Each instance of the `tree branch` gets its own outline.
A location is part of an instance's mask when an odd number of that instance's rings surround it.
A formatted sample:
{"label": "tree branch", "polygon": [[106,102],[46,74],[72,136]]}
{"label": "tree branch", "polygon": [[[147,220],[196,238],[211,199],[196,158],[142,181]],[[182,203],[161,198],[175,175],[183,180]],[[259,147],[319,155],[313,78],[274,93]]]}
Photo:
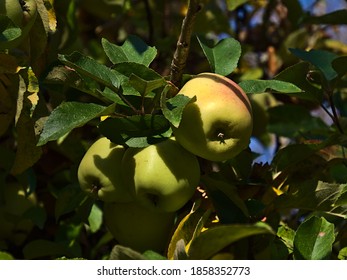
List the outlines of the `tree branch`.
{"label": "tree branch", "polygon": [[189,0],[187,13],[182,23],[181,32],[177,44],[173,59],[171,65],[170,82],[176,86],[176,87],[180,87],[184,67],[185,67],[189,51],[191,37],[196,16],[198,12],[202,9],[202,5],[201,0]]}

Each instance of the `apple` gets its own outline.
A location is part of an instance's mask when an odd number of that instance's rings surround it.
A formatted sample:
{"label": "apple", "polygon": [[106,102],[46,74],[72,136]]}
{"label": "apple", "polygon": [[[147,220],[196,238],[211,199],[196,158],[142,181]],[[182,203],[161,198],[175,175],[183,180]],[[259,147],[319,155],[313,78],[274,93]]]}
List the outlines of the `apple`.
{"label": "apple", "polygon": [[133,198],[127,184],[123,182],[121,174],[121,164],[125,149],[123,146],[114,144],[107,137],[102,137],[91,145],[83,157],[79,165],[77,174],[80,187],[84,191],[89,195],[95,198],[104,201],[131,202]]}
{"label": "apple", "polygon": [[186,204],[193,195],[200,179],[200,169],[197,157],[186,150],[171,137],[159,143],[154,144],[144,148],[128,148],[124,155],[122,162],[122,173],[124,179],[133,191],[134,195],[138,201],[149,208],[156,209],[159,211],[175,212]]}
{"label": "apple", "polygon": [[21,28],[21,34],[17,37],[12,40],[8,41],[0,41],[0,50],[15,48],[19,46],[28,35],[30,31],[33,26],[35,21],[38,14],[36,0],[4,0],[0,5],[0,15],[4,15],[8,17],[13,23],[17,27]]}
{"label": "apple", "polygon": [[104,220],[107,228],[120,245],[126,246],[142,253],[147,250],[152,250],[160,253],[164,251],[168,244],[174,226],[176,214],[173,212],[160,212],[149,209],[136,202],[124,203],[119,203],[113,202],[104,204]]}
{"label": "apple", "polygon": [[182,94],[192,98],[196,95],[196,101],[188,104],[183,111],[182,118],[179,126],[172,128],[177,141],[186,149],[192,153],[202,158],[212,161],[224,161],[233,158],[249,145],[253,125],[251,104],[247,96],[241,88],[233,81],[223,76],[212,73],[201,73],[188,81],[180,90],[178,94]]}
{"label": "apple", "polygon": [[5,184],[2,190],[0,187],[1,194],[0,209],[0,240],[4,241],[5,240],[12,242],[16,245],[21,245],[25,240],[33,228],[34,224],[29,218],[23,217],[26,211],[33,207],[37,207],[37,199],[35,193],[31,193],[28,197],[23,187],[23,186],[17,183]]}

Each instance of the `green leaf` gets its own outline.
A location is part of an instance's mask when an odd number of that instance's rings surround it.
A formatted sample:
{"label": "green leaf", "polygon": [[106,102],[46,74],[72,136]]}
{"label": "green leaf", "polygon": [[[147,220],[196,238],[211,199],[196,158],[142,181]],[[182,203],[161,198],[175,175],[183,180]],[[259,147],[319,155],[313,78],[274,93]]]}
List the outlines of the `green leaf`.
{"label": "green leaf", "polygon": [[342,248],[339,252],[338,257],[339,260],[347,260],[347,247]]}
{"label": "green leaf", "polygon": [[153,70],[149,68],[144,65],[132,62],[124,62],[114,65],[114,71],[116,71],[118,77],[123,91],[124,95],[140,95],[138,91],[134,88],[130,81],[130,77],[132,77],[134,83],[134,75],[141,79],[145,81],[150,82],[155,81],[153,82],[157,87],[157,82],[162,81],[164,82],[163,77],[159,74]]}
{"label": "green leaf", "polygon": [[238,7],[250,1],[248,0],[227,0],[227,7],[229,11],[233,11],[234,10]]}
{"label": "green leaf", "polygon": [[3,43],[5,43],[16,39],[20,37],[22,32],[21,33],[21,29],[12,22],[8,16],[1,14],[0,17],[0,50],[1,48]]}
{"label": "green leaf", "polygon": [[88,222],[90,227],[91,232],[93,233],[97,232],[100,228],[102,224],[103,218],[103,213],[101,209],[95,204],[93,204],[88,218]]}
{"label": "green leaf", "polygon": [[109,258],[109,260],[146,260],[146,258],[140,253],[128,247],[127,247],[120,245],[115,245],[112,249]]}
{"label": "green leaf", "polygon": [[74,128],[82,126],[91,120],[97,117],[101,116],[113,111],[113,105],[107,107],[92,103],[70,102],[64,102],[52,111],[45,124],[37,145],[40,146],[45,144],[49,141],[56,140],[72,130]]}
{"label": "green leaf", "polygon": [[315,66],[318,70],[320,70],[323,75],[326,79],[328,81],[330,81],[337,77],[337,74],[332,65],[333,60],[337,58],[339,56],[331,52],[323,50],[315,50],[305,51],[300,49],[296,49],[290,48],[291,53],[292,53],[299,58],[310,63]]}
{"label": "green leaf", "polygon": [[60,256],[76,257],[74,251],[73,253],[73,249],[64,243],[60,242],[60,243],[47,240],[39,239],[35,239],[35,240],[29,243],[25,246],[23,250],[24,258],[27,259],[41,259],[45,257]]}
{"label": "green leaf", "polygon": [[143,255],[147,260],[166,260],[168,259],[158,253],[154,251],[150,250],[148,250],[144,252]]}
{"label": "green leaf", "polygon": [[299,105],[289,104],[277,106],[268,109],[269,118],[269,122],[267,127],[268,131],[274,133],[278,135],[283,136],[290,138],[296,137],[300,135],[319,135],[317,136],[325,135],[328,131],[328,127],[321,118],[315,117],[310,114],[309,110]]}
{"label": "green leaf", "polygon": [[0,260],[14,260],[15,258],[9,253],[2,251],[0,251]]}
{"label": "green leaf", "polygon": [[274,91],[278,93],[283,93],[292,96],[296,96],[300,97],[301,96],[303,92],[300,88],[293,84],[289,82],[282,81],[276,80],[245,80],[241,82],[240,81],[239,86],[248,94],[252,94],[263,93],[269,91]]}
{"label": "green leaf", "polygon": [[347,24],[347,10],[343,9],[341,10],[337,10],[333,12],[325,14],[321,16],[309,16],[305,18],[304,17],[303,23],[306,24],[320,24],[318,25],[325,24],[336,25]]}
{"label": "green leaf", "polygon": [[307,220],[302,223],[298,228],[295,235],[294,242],[294,255],[295,259],[300,260],[319,260],[328,259],[331,253],[332,249],[332,245],[335,239],[334,232],[334,224],[328,222],[325,218],[321,217],[312,216]]}
{"label": "green leaf", "polygon": [[289,250],[291,253],[293,250],[293,244],[295,235],[295,231],[289,227],[290,226],[283,224],[285,225],[280,225],[277,231],[277,236],[281,238],[281,239]]}
{"label": "green leaf", "polygon": [[143,40],[136,36],[130,35],[129,36],[122,46],[118,46],[109,42],[107,39],[103,38],[102,41],[102,45],[104,49],[106,54],[109,58],[112,63],[116,64],[124,62],[133,62],[145,65],[145,66],[149,66],[156,56],[157,55],[157,51],[155,47],[149,47]]}
{"label": "green leaf", "polygon": [[241,47],[240,43],[236,40],[232,38],[226,38],[219,41],[216,45],[211,47],[207,45],[207,42],[201,37],[197,37],[200,44],[213,72],[224,76],[228,75],[234,71],[237,66],[239,59],[241,55]]}
{"label": "green leaf", "polygon": [[87,76],[117,92],[120,84],[117,75],[115,71],[99,63],[95,60],[84,55],[78,52],[74,52],[70,55],[59,55],[58,57],[61,62],[70,67],[74,69],[79,73],[83,75]]}
{"label": "green leaf", "polygon": [[239,196],[237,188],[225,181],[218,179],[214,178],[210,175],[204,175],[201,179],[205,185],[208,191],[209,196],[211,196],[212,200],[216,209],[218,216],[222,223],[228,223],[245,222],[249,216],[248,210],[243,200]]}
{"label": "green leaf", "polygon": [[222,225],[213,227],[203,232],[193,240],[188,251],[189,259],[208,259],[221,250],[227,246],[242,239],[255,235],[262,234],[274,234],[271,228],[267,225],[262,223],[251,225],[241,225],[237,224],[231,225]]}
{"label": "green leaf", "polygon": [[145,96],[150,92],[165,85],[166,83],[164,78],[160,78],[148,81],[141,78],[134,74],[131,74],[129,78],[129,82],[132,87],[138,91],[141,95],[141,96]]}
{"label": "green leaf", "polygon": [[297,97],[315,102],[320,104],[323,98],[323,94],[321,90],[313,85],[308,81],[307,76],[310,71],[310,64],[307,62],[301,62],[288,67],[284,70],[274,77],[274,79],[288,82],[294,84],[304,92],[297,95]]}
{"label": "green leaf", "polygon": [[177,128],[181,122],[183,111],[186,105],[196,100],[196,98],[190,98],[182,94],[174,96],[173,98],[167,99],[166,96],[167,92],[168,92],[170,87],[166,87],[162,92],[160,104],[162,112],[165,117],[173,126]]}
{"label": "green leaf", "polygon": [[81,189],[79,186],[80,185],[72,184],[63,188],[57,193],[57,197],[55,205],[55,219],[58,221],[61,216],[76,210],[86,199],[86,195]]}
{"label": "green leaf", "polygon": [[99,124],[99,130],[101,134],[102,134],[113,142],[117,144],[123,145],[127,145],[131,147],[144,147],[164,140],[171,135],[170,125],[163,115],[154,115],[148,114],[146,115],[136,115],[127,117],[115,118],[108,118]]}

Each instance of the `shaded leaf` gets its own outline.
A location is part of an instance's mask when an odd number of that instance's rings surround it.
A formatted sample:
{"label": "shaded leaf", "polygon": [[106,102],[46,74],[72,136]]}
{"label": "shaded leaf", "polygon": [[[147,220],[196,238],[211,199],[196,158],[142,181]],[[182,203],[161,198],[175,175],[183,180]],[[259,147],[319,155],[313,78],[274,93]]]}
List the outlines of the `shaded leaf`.
{"label": "shaded leaf", "polygon": [[308,24],[320,24],[318,25],[325,24],[338,25],[343,24],[347,24],[347,11],[344,9],[340,10],[337,10],[333,12],[329,13],[319,16],[308,16],[303,19],[303,23]]}
{"label": "shaded leaf", "polygon": [[146,258],[140,253],[128,247],[127,247],[120,245],[115,245],[112,249],[109,258],[109,260],[145,260]]}
{"label": "shaded leaf", "polygon": [[122,145],[127,145],[131,147],[144,147],[164,140],[171,135],[170,125],[164,116],[147,114],[148,115],[135,115],[126,117],[112,118],[108,118],[99,124],[99,129],[100,133],[109,139],[114,143]]}
{"label": "shaded leaf", "polygon": [[269,132],[275,133],[280,136],[284,136],[290,138],[305,135],[317,135],[321,136],[327,134],[328,130],[328,126],[324,123],[322,119],[311,115],[309,110],[302,106],[293,104],[286,104],[273,107],[268,109],[269,120],[267,128]]}
{"label": "shaded leaf", "polygon": [[118,46],[109,42],[107,39],[103,38],[102,41],[102,45],[106,54],[109,58],[111,62],[115,64],[123,62],[134,62],[148,66],[153,61],[157,54],[157,51],[155,47],[149,47],[143,40],[138,37],[133,35],[129,35],[127,39],[122,46]]}
{"label": "shaded leaf", "polygon": [[329,257],[332,250],[332,245],[335,239],[334,232],[334,225],[328,222],[325,218],[321,217],[312,216],[307,220],[302,223],[298,228],[295,235],[294,242],[294,255],[295,259],[312,260],[319,260],[326,259]]}
{"label": "shaded leaf", "polygon": [[177,128],[181,122],[183,111],[186,105],[196,100],[196,98],[190,98],[181,94],[175,96],[169,99],[166,98],[166,95],[170,88],[171,87],[166,87],[163,91],[161,95],[161,99],[160,104],[162,112],[165,117],[173,126]]}
{"label": "shaded leaf", "polygon": [[226,38],[221,40],[214,46],[210,47],[206,41],[202,37],[198,37],[198,40],[208,61],[213,72],[224,76],[228,75],[234,71],[237,66],[239,59],[241,55],[241,47],[240,43],[236,40],[232,38]]}
{"label": "shaded leaf", "polygon": [[209,229],[201,233],[199,236],[192,240],[192,242],[188,252],[189,259],[208,259],[221,250],[227,246],[242,239],[255,235],[262,234],[274,234],[271,228],[267,225],[262,223],[251,225],[240,225],[236,224],[232,225],[221,225],[209,228]]}
{"label": "shaded leaf", "polygon": [[310,64],[307,62],[301,62],[288,67],[274,77],[277,80],[285,81],[291,83],[295,85],[304,92],[299,94],[296,96],[302,99],[309,100],[316,102],[321,103],[323,98],[323,94],[321,90],[313,85],[307,80],[307,76],[310,71]]}
{"label": "shaded leaf", "polygon": [[108,111],[110,114],[113,110],[113,106],[107,107],[92,103],[68,102],[64,102],[52,111],[45,124],[42,132],[39,139],[38,144],[40,146],[45,144],[49,141],[57,140],[59,138],[69,132],[74,128],[82,126],[91,120],[102,115],[107,115]]}
{"label": "shaded leaf", "polygon": [[165,85],[166,83],[164,79],[165,78],[162,78],[151,80],[148,81],[141,78],[134,74],[131,74],[129,78],[129,82],[132,87],[138,91],[141,95],[141,96],[145,96],[150,92]]}
{"label": "shaded leaf", "polygon": [[15,259],[10,253],[2,251],[0,251],[0,260],[13,260]]}
{"label": "shaded leaf", "polygon": [[235,10],[236,8],[250,1],[248,0],[228,0],[226,1],[228,10],[231,11]]}
{"label": "shaded leaf", "polygon": [[330,81],[338,76],[332,65],[333,60],[337,58],[339,56],[334,53],[328,51],[322,50],[315,50],[313,49],[309,51],[305,51],[300,49],[295,49],[291,48],[290,50],[294,55],[303,60],[309,62],[317,68],[323,74],[327,81]]}
{"label": "shaded leaf", "polygon": [[70,67],[74,69],[81,74],[87,76],[104,85],[108,87],[116,92],[120,84],[117,77],[117,73],[111,69],[99,63],[95,60],[84,55],[78,52],[74,52],[70,55],[59,55],[58,57],[61,62]]}

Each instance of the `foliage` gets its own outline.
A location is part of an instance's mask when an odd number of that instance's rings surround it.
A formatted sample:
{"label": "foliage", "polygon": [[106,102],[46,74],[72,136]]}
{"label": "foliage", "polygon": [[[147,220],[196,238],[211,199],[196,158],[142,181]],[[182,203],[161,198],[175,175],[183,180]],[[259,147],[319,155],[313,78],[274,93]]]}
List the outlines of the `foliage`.
{"label": "foliage", "polygon": [[[27,191],[36,193],[41,207],[24,213],[36,226],[22,245],[14,244],[7,240],[0,240],[0,259],[53,259],[60,258],[103,259],[254,259],[346,259],[347,171],[346,148],[347,115],[346,44],[337,34],[346,25],[346,10],[318,14],[304,10],[298,1],[197,1],[200,5],[181,84],[193,75],[206,71],[222,74],[238,82],[250,97],[271,95],[271,102],[264,102],[262,106],[266,119],[262,133],[254,136],[253,141],[259,143],[263,151],[274,151],[264,162],[259,160],[259,153],[252,145],[235,158],[223,163],[200,161],[204,174],[193,199],[179,211],[175,230],[165,252],[146,252],[142,254],[117,244],[105,227],[103,221],[102,202],[89,199],[79,188],[76,174],[79,162],[90,145],[103,134],[113,142],[130,147],[144,147],[171,137],[171,127],[179,125],[184,107],[195,100],[175,95],[179,86],[170,81],[171,64],[188,4],[184,1],[100,1],[96,10],[92,1],[74,1],[36,0],[39,13],[23,44],[15,48],[0,51],[0,153],[0,207],[3,186],[15,181],[25,186]],[[1,33],[1,40],[10,40],[20,28],[12,22]]]}

